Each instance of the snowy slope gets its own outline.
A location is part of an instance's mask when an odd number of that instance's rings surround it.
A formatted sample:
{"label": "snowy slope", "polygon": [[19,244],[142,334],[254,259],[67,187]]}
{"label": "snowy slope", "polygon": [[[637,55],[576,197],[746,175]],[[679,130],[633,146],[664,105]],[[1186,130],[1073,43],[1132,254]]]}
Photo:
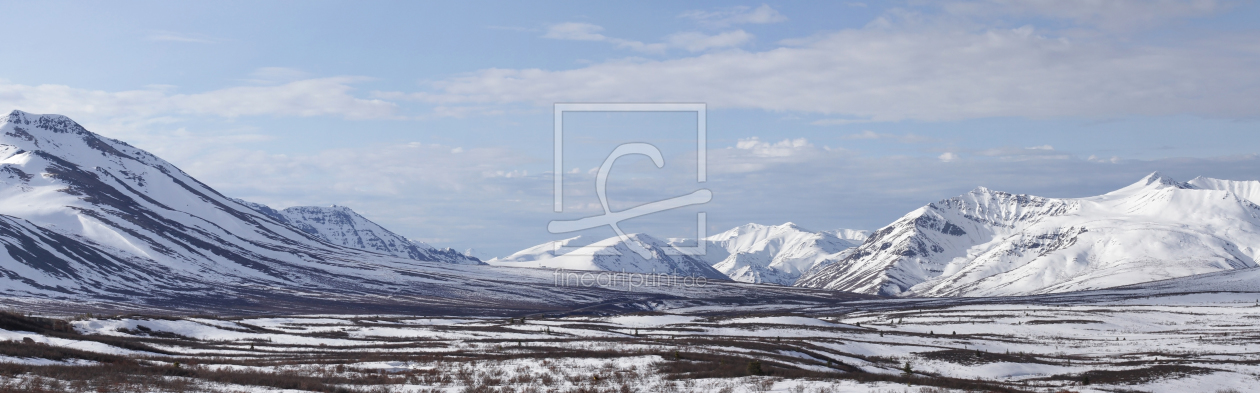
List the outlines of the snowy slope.
{"label": "snowy slope", "polygon": [[[0,254],[0,296],[30,296],[47,298],[124,300],[145,297],[194,296],[215,299],[246,292],[249,296],[320,291],[349,295],[388,292],[456,299],[538,299],[543,302],[567,300],[546,287],[545,278],[528,279],[484,266],[461,267],[439,261],[416,261],[337,245],[227,198],[164,160],[125,143],[93,134],[65,116],[32,114],[16,111],[0,119],[0,241],[7,251]],[[504,282],[520,283],[505,288]]]}
{"label": "snowy slope", "polygon": [[[726,277],[697,259],[664,255],[667,244],[644,235],[635,237],[649,246],[650,258],[643,259],[616,241],[603,242],[601,255],[579,258],[575,255],[560,256],[606,269],[697,275],[712,278],[707,285],[686,285],[667,280],[633,287],[597,282],[592,286],[557,286],[552,271],[416,260],[334,244],[366,238],[360,231],[366,228],[382,240],[386,231],[350,215],[347,222],[333,225],[331,215],[303,214],[302,220],[317,231],[315,235],[276,217],[280,212],[259,211],[223,195],[160,158],[125,143],[96,135],[64,116],[15,112],[0,118],[0,246],[0,303],[66,311],[134,310],[138,311],[308,313],[319,312],[400,313],[434,312],[456,314],[583,307],[611,310],[650,309],[662,299],[738,299],[742,302],[801,301],[834,301],[850,295],[796,288],[754,286],[720,279]],[[342,228],[352,222],[354,234]]]}
{"label": "snowy slope", "polygon": [[1225,180],[1201,177],[1197,177],[1187,182],[1188,186],[1198,189],[1227,191],[1237,196],[1248,200],[1254,203],[1260,204],[1260,181],[1237,181]]}
{"label": "snowy slope", "polygon": [[1231,292],[1256,293],[1260,291],[1260,268],[1248,268],[1223,271],[1170,279],[1136,284],[1108,289],[1107,291],[1124,295],[1136,293],[1145,296],[1152,296],[1165,294],[1188,293]]}
{"label": "snowy slope", "polygon": [[101,293],[122,296],[142,294],[151,289],[181,285],[179,280],[169,276],[170,269],[147,259],[134,257],[123,251],[99,244],[84,238],[43,228],[20,218],[0,214],[0,242],[8,252],[0,260],[0,286],[6,295],[18,294],[43,293],[62,295],[74,294],[86,285]]}
{"label": "snowy slope", "polygon": [[1221,271],[1256,267],[1260,241],[1260,207],[1237,193],[1252,189],[1242,182],[1226,183],[1204,179],[1182,184],[1156,173],[1120,190],[1096,197],[1061,199],[1012,194],[979,188],[966,194],[919,208],[876,232],[846,259],[803,277],[796,285],[895,296],[980,296],[1038,294],[1104,288]]}
{"label": "snowy slope", "polygon": [[[860,242],[836,237],[837,233],[853,238],[864,238],[866,231],[846,230],[813,232],[791,223],[774,226],[748,224],[705,238],[705,255],[655,257],[645,260],[637,255],[624,255],[625,245],[616,237],[603,240],[580,236],[542,244],[519,251],[509,256],[490,260],[488,264],[500,266],[621,271],[645,273],[674,270],[699,272],[709,270],[689,266],[692,260],[708,265],[726,277],[739,282],[790,285],[805,272],[841,259]],[[696,247],[695,239],[670,239],[664,242],[646,235],[633,235],[662,250],[681,247]],[[594,245],[597,255],[556,255],[556,245],[564,247],[578,247]],[[624,254],[615,258],[607,255],[615,252]]]}
{"label": "snowy slope", "polygon": [[[582,236],[542,244],[526,249],[504,258],[497,258],[486,261],[489,265],[515,267],[623,272],[634,273],[650,273],[705,277],[712,279],[726,280],[727,276],[711,267],[702,260],[686,255],[671,255],[665,251],[672,249],[670,244],[645,234],[630,234],[628,240],[637,242],[650,252],[650,256],[645,258],[634,252],[626,242],[616,236],[597,241]],[[584,247],[582,250],[556,253],[554,248],[557,244],[567,247]]]}
{"label": "snowy slope", "polygon": [[[238,280],[264,282],[284,282],[292,278],[278,267],[279,257],[318,242],[311,237],[234,203],[161,159],[126,144],[90,133],[66,117],[54,115],[35,115],[16,111],[0,120],[0,214],[18,217],[69,240],[109,253],[115,260],[131,260],[137,267],[132,271],[149,277],[196,278],[209,276],[211,272]],[[76,256],[52,262],[49,258],[25,259],[12,252],[1,260],[6,274],[26,269],[28,274],[14,275],[26,282],[57,283],[57,291],[79,293],[103,290],[91,282],[130,285],[102,265]],[[24,241],[14,238],[5,245],[14,246]],[[59,269],[47,268],[58,263],[64,265]]]}
{"label": "snowy slope", "polygon": [[557,254],[556,250],[557,246],[562,247],[580,247],[588,245],[599,240],[586,236],[576,236],[576,237],[555,241],[548,242],[525,249],[503,258],[497,258],[491,259],[488,263],[496,265],[512,266],[517,267],[541,267],[541,261],[553,259],[558,255],[563,255],[563,251]]}
{"label": "snowy slope", "polygon": [[[862,237],[863,231],[844,230],[825,232],[813,232],[790,223],[773,226],[747,224],[706,238],[706,255],[696,257],[710,263],[714,268],[736,281],[754,283],[765,283],[781,285],[792,285],[800,276],[813,269],[817,269],[844,258],[859,242],[840,238],[835,233],[850,237]],[[690,241],[675,241],[679,245],[695,245]]]}
{"label": "snowy slope", "polygon": [[351,209],[343,206],[332,206],[328,207],[308,206],[290,207],[280,211],[261,204],[233,199],[280,222],[291,225],[326,242],[342,246],[381,253],[409,259],[425,261],[436,261],[458,264],[479,265],[484,263],[477,259],[463,254],[449,248],[438,249],[422,242],[411,240],[396,234],[367,219]]}

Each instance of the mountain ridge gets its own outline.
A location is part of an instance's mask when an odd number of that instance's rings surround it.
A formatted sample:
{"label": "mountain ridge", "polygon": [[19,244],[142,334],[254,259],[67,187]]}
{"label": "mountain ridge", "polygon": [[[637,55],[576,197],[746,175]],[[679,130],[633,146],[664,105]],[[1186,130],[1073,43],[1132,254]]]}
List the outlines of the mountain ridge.
{"label": "mountain ridge", "polygon": [[328,243],[363,250],[376,252],[409,259],[471,265],[485,265],[480,260],[449,248],[439,249],[425,243],[408,239],[385,228],[345,206],[295,206],[278,210],[265,205],[233,198],[237,202],[286,224],[291,225]]}
{"label": "mountain ridge", "polygon": [[[708,252],[700,258],[708,262],[716,269],[736,281],[752,283],[766,283],[780,285],[793,285],[799,277],[809,271],[817,269],[844,258],[849,250],[856,246],[858,242],[842,239],[832,232],[817,232],[803,228],[791,221],[780,225],[746,224],[706,238]],[[860,236],[862,232],[850,230],[835,231],[851,236]]]}
{"label": "mountain ridge", "polygon": [[[643,237],[652,247],[660,249],[661,255],[672,254],[674,259],[685,258],[707,265],[727,279],[740,282],[791,285],[802,273],[839,259],[843,252],[857,244],[852,238],[864,238],[866,231],[844,229],[833,231],[815,232],[789,222],[779,225],[745,224],[703,239],[706,252],[702,255],[692,255],[680,248],[697,246],[697,240],[680,238],[665,241],[643,234],[631,235],[631,240]],[[490,259],[487,263],[498,266],[604,271],[623,271],[641,273],[661,272],[639,267],[650,262],[639,261],[629,264],[620,264],[601,254],[613,254],[609,247],[616,248],[622,241],[616,237],[598,239],[587,236],[578,236],[532,246],[505,257]],[[669,265],[680,263],[654,256],[650,266],[697,272],[706,271],[703,275],[713,277],[709,269],[677,268]],[[571,247],[591,246],[597,256],[568,255],[564,252],[556,254],[556,246]],[[837,233],[850,238],[841,240]]]}
{"label": "mountain ridge", "polygon": [[801,279],[796,285],[890,296],[990,296],[1050,293],[1103,288],[1256,266],[1257,250],[1236,245],[1260,243],[1260,207],[1225,190],[1209,190],[1153,173],[1128,186],[1099,196],[1082,198],[1048,198],[995,191],[980,187],[960,196],[925,205],[877,231],[848,258]]}
{"label": "mountain ridge", "polygon": [[[648,234],[627,234],[626,240],[616,236],[596,241],[588,237],[581,236],[545,243],[525,249],[507,257],[490,259],[487,263],[494,266],[618,272],[646,274],[663,274],[704,277],[717,280],[728,280],[727,276],[716,270],[703,261],[695,257],[678,252],[668,243]],[[636,242],[648,250],[650,256],[645,258],[634,252],[628,242]],[[575,250],[564,250],[560,253],[556,253],[556,245],[567,247],[582,247]]]}
{"label": "mountain ridge", "polygon": [[0,242],[7,252],[0,254],[0,296],[138,302],[167,302],[173,298],[198,299],[199,304],[249,301],[232,299],[294,299],[306,302],[340,298],[360,300],[369,293],[425,298],[429,304],[473,304],[471,299],[502,299],[502,304],[566,302],[576,299],[548,287],[544,277],[524,278],[498,269],[401,258],[335,244],[230,199],[166,161],[126,143],[94,134],[66,117],[14,111],[0,119]]}

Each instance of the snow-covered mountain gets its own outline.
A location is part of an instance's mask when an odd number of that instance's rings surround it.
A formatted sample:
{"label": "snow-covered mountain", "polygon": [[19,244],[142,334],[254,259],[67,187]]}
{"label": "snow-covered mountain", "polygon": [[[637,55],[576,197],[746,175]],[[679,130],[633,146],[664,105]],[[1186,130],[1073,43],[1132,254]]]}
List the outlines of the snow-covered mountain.
{"label": "snow-covered mountain", "polygon": [[[346,213],[347,222],[336,223],[332,215],[319,212],[293,215],[261,212],[223,195],[160,158],[128,144],[94,134],[65,116],[32,114],[16,111],[0,118],[0,290],[0,300],[63,310],[177,310],[196,314],[209,311],[285,313],[349,312],[430,312],[452,314],[586,307],[590,309],[647,310],[668,299],[739,299],[753,303],[791,300],[828,302],[852,296],[814,290],[746,286],[725,280],[710,280],[708,285],[676,285],[671,281],[633,288],[595,282],[593,286],[557,286],[551,271],[416,260],[344,246],[360,240],[370,246],[365,228],[388,245],[384,230]],[[594,265],[617,264],[648,271],[720,278],[725,277],[695,258],[663,258],[665,243],[639,235],[655,255],[646,262],[600,255]],[[608,244],[606,249],[637,257],[622,245]],[[395,239],[393,252],[406,252],[406,245]],[[300,228],[303,223],[315,229],[314,234]]]}
{"label": "snow-covered mountain", "polygon": [[[344,240],[319,229],[315,235],[227,198],[164,160],[127,144],[92,133],[65,116],[14,112],[0,119],[0,241],[8,253],[0,253],[0,295],[106,298],[113,299],[166,293],[187,296],[253,288],[335,291],[348,294],[400,290],[455,295],[477,285],[478,277],[511,277],[493,272],[462,272],[439,267],[448,263],[437,256],[424,262],[370,252],[327,242]],[[401,285],[422,276],[427,282]]]}
{"label": "snow-covered mountain", "polygon": [[588,236],[578,236],[570,238],[543,243],[517,252],[502,258],[494,258],[486,262],[493,265],[500,265],[518,267],[542,267],[543,261],[554,259],[558,255],[564,255],[564,250],[556,252],[557,247],[566,247],[570,248],[586,246],[599,240]]}
{"label": "snow-covered mountain", "polygon": [[[642,234],[630,236],[643,242],[654,253],[652,258],[644,259],[633,253],[625,254],[630,249],[619,238],[599,239],[581,236],[545,243],[519,251],[507,257],[491,259],[487,263],[498,266],[587,270],[622,271],[643,273],[677,271],[687,276],[692,274],[713,277],[713,270],[725,277],[738,282],[790,285],[804,273],[841,259],[854,247],[865,237],[866,231],[844,230],[813,232],[791,223],[774,226],[748,224],[705,238],[706,251],[704,255],[665,255],[664,250],[682,247],[696,247],[696,239],[671,239],[667,242]],[[556,252],[557,245],[570,248],[589,246],[598,251],[570,254]],[[710,269],[693,266],[696,264],[708,265]],[[684,254],[681,250],[669,254]],[[840,238],[838,234],[851,239]]]}
{"label": "snow-covered mountain", "polygon": [[1228,270],[1255,268],[1260,249],[1260,207],[1254,201],[1260,182],[1234,182],[1200,178],[1184,184],[1155,173],[1119,190],[1099,196],[1084,198],[1047,198],[994,191],[981,187],[961,196],[936,202],[915,210],[874,233],[847,258],[800,278],[796,285],[895,296],[977,296],[1049,293],[1104,288]]}
{"label": "snow-covered mountain", "polygon": [[1260,204],[1260,181],[1237,181],[1225,180],[1201,177],[1197,177],[1186,183],[1189,187],[1197,189],[1227,191],[1234,195],[1248,200],[1254,203]]}
{"label": "snow-covered mountain", "polygon": [[459,264],[478,265],[485,264],[476,258],[458,252],[450,248],[438,249],[422,242],[411,240],[390,231],[360,215],[348,207],[334,205],[329,207],[307,206],[290,207],[280,210],[261,204],[235,199],[234,200],[283,223],[291,225],[326,242],[342,246],[381,253],[409,259],[425,261],[436,261]]}
{"label": "snow-covered mountain", "polygon": [[[864,238],[864,231],[846,230],[819,232],[809,231],[789,222],[781,225],[771,226],[756,224],[747,224],[706,238],[706,254],[697,257],[707,262],[719,271],[736,281],[752,283],[765,283],[781,285],[791,285],[806,272],[823,267],[844,258],[860,241],[841,238],[837,234],[851,238]],[[675,245],[695,246],[694,240],[674,240]]]}
{"label": "snow-covered mountain", "polygon": [[[598,241],[582,236],[545,243],[523,250],[503,258],[495,258],[485,262],[491,265],[513,267],[645,273],[650,273],[705,277],[711,279],[727,280],[727,276],[716,270],[703,260],[687,255],[671,255],[665,251],[672,248],[669,243],[645,234],[630,234],[626,242],[616,236]],[[632,250],[627,241],[633,241],[650,251],[650,257],[645,258]],[[564,247],[584,247],[580,250],[556,252],[556,245]]]}

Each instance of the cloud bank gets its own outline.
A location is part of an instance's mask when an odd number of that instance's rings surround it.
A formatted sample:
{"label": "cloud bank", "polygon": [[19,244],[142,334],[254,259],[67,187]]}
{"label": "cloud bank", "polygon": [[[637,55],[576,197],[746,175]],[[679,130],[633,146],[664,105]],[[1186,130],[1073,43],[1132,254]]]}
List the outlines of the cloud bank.
{"label": "cloud bank", "polygon": [[[364,81],[363,77],[332,77],[298,80],[267,86],[241,86],[190,94],[173,94],[168,86],[155,86],[148,89],[111,92],[78,88],[62,85],[28,85],[0,82],[0,107],[18,109],[34,113],[56,113],[73,117],[150,118],[165,115],[207,115],[231,118],[243,116],[332,116],[354,119],[390,118],[394,116],[398,105],[383,100],[359,98],[351,94],[354,83]],[[285,72],[289,77],[296,75],[291,70],[277,69],[263,69],[255,73],[261,76],[274,78]]]}
{"label": "cloud bank", "polygon": [[[734,108],[815,114],[839,118],[820,120],[819,125],[902,120],[941,121],[995,117],[1045,118],[1192,115],[1223,118],[1256,118],[1260,111],[1253,101],[1260,93],[1260,46],[1254,32],[1208,39],[1178,38],[1157,42],[1128,37],[1078,37],[1028,26],[1013,28],[979,27],[953,19],[930,18],[910,12],[891,12],[863,28],[842,30],[783,42],[777,48],[761,51],[732,50],[664,60],[622,59],[566,70],[493,68],[432,82],[426,91],[397,95],[445,106],[526,103],[546,106],[554,102],[708,102],[712,108]],[[1083,10],[1034,1],[1031,5],[1009,5],[1003,13],[1025,12],[1109,25],[1152,23],[1170,18],[1184,8],[1214,10],[1214,6],[1180,2],[1127,17],[1120,11],[1145,7],[1099,6]],[[719,45],[736,46],[742,39],[732,32],[677,45],[698,50]],[[981,13],[978,3],[952,3],[946,8],[957,14]],[[597,39],[589,27],[568,32],[569,39]]]}

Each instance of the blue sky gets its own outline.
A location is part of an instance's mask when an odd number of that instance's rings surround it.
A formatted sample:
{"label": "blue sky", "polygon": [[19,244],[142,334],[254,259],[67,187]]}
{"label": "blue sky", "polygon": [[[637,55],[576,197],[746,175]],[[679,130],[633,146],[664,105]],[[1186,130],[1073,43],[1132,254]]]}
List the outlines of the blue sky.
{"label": "blue sky", "polygon": [[[916,207],[979,187],[1057,197],[1091,196],[1117,189],[1157,170],[1182,180],[1203,176],[1242,180],[1260,180],[1258,117],[1260,113],[1260,10],[1255,2],[1203,1],[1040,1],[960,0],[936,2],[550,2],[538,4],[519,2],[5,2],[5,60],[0,62],[0,108],[69,115],[92,130],[152,151],[226,194],[276,206],[343,204],[406,236],[491,258],[562,236],[546,233],[546,222],[597,213],[592,171],[619,142],[651,142],[662,149],[667,165],[659,170],[642,157],[620,160],[610,184],[610,200],[620,209],[709,187],[713,203],[631,220],[624,228],[665,237],[695,234],[694,212],[707,212],[710,233],[748,222],[771,224],[792,221],[811,229],[877,229]],[[709,181],[694,182],[694,117],[675,114],[573,114],[565,143],[569,206],[562,215],[551,212],[552,106],[553,102],[703,102],[708,104]]]}

